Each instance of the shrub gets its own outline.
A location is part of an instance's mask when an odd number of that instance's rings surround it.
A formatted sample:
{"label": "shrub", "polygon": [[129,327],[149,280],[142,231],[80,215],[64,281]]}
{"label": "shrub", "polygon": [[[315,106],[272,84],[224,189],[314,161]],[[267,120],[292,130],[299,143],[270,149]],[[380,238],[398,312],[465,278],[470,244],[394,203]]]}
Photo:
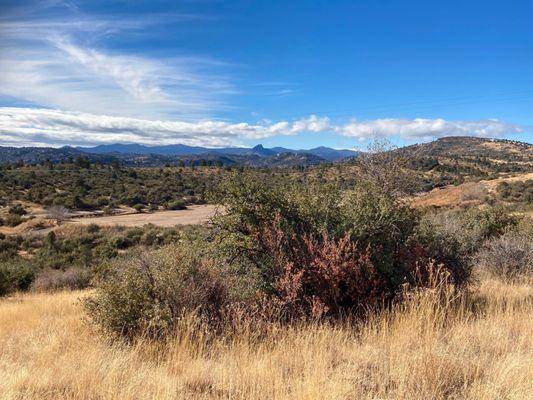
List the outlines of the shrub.
{"label": "shrub", "polygon": [[109,205],[109,198],[102,196],[101,196],[96,199],[96,206],[99,207],[103,207]]}
{"label": "shrub", "polygon": [[7,236],[0,233],[0,260],[9,260],[17,257],[18,249],[23,240],[22,236]]}
{"label": "shrub", "polygon": [[528,181],[502,182],[497,186],[497,192],[500,198],[505,201],[514,202],[523,202],[529,204],[533,203],[533,180],[526,180]]}
{"label": "shrub", "polygon": [[458,262],[464,262],[479,249],[486,240],[500,235],[518,225],[519,221],[517,217],[510,215],[501,207],[492,207],[483,209],[471,208],[472,209],[445,211],[436,213],[428,212],[422,218],[416,232],[417,240],[421,241],[434,253],[441,252],[443,256]]}
{"label": "shrub", "polygon": [[91,319],[109,334],[130,339],[142,334],[155,338],[162,337],[173,329],[181,317],[193,313],[210,321],[216,320],[224,308],[230,301],[231,296],[230,279],[210,261],[200,256],[200,252],[185,246],[176,244],[148,253],[139,252],[110,264],[96,278],[96,293],[85,301],[85,307]]}
{"label": "shrub", "polygon": [[87,231],[87,233],[92,234],[98,233],[100,230],[100,226],[94,223],[92,223],[88,225],[86,229]]}
{"label": "shrub", "polygon": [[135,204],[132,208],[136,210],[137,212],[141,212],[145,207],[145,205],[141,204]]}
{"label": "shrub", "polygon": [[22,216],[27,214],[27,212],[24,207],[20,204],[16,204],[18,205],[11,206],[8,211],[9,214],[14,215]]}
{"label": "shrub", "polygon": [[506,280],[510,280],[533,275],[533,243],[530,237],[513,232],[509,232],[499,237],[493,239],[489,241],[479,250],[474,259],[477,267],[482,273],[486,273]]}
{"label": "shrub", "polygon": [[34,278],[34,270],[28,262],[19,258],[13,258],[6,260],[0,261],[0,296],[6,295],[14,291],[27,290],[30,286]]}
{"label": "shrub", "polygon": [[502,207],[497,206],[481,209],[472,208],[465,212],[463,227],[472,232],[472,236],[474,240],[470,245],[470,249],[476,250],[479,245],[484,241],[490,238],[500,235],[517,226],[519,222],[519,218],[510,214]]}
{"label": "shrub", "polygon": [[112,247],[113,247],[117,249],[126,249],[134,245],[135,244],[131,237],[125,236],[115,236],[110,240]]}
{"label": "shrub", "polygon": [[438,247],[427,248],[416,231],[419,218],[417,213],[400,200],[394,192],[390,192],[367,177],[362,177],[354,191],[345,196],[336,186],[311,186],[303,187],[277,180],[275,185],[244,174],[222,187],[222,201],[226,212],[213,220],[219,254],[231,265],[240,270],[257,270],[259,277],[258,287],[267,298],[281,305],[280,310],[289,318],[321,315],[336,317],[341,315],[357,313],[362,309],[373,307],[378,301],[385,302],[394,298],[404,284],[425,285],[424,279],[415,280],[413,275],[418,270],[426,268],[434,258],[457,284],[464,284],[469,276],[469,270],[461,259],[452,264]]}
{"label": "shrub", "polygon": [[88,287],[90,282],[90,272],[86,269],[76,267],[72,267],[63,271],[50,269],[42,271],[37,277],[33,283],[32,288],[35,291],[43,292],[44,291],[53,291],[69,289],[70,290],[82,289]]}
{"label": "shrub", "polygon": [[187,202],[184,200],[181,199],[173,201],[167,203],[164,207],[168,210],[183,210],[187,208]]}
{"label": "shrub", "polygon": [[361,251],[348,235],[338,240],[328,237],[326,233],[321,237],[297,236],[287,237],[278,225],[265,228],[261,234],[268,249],[273,258],[269,275],[273,279],[272,286],[266,305],[281,319],[306,318],[321,318],[327,316],[338,316],[349,313],[358,314],[378,304],[388,293],[388,284],[381,276],[372,262],[369,249]]}
{"label": "shrub", "polygon": [[4,224],[10,227],[15,227],[19,225],[25,221],[19,214],[9,214],[5,219]]}

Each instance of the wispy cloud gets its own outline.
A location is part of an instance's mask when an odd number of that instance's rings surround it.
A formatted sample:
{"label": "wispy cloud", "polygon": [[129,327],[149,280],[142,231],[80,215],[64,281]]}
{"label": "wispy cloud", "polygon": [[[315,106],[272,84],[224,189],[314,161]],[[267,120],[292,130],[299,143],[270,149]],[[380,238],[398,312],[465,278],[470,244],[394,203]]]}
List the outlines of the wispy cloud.
{"label": "wispy cloud", "polygon": [[223,73],[225,62],[195,55],[187,55],[167,57],[150,57],[147,53],[137,54],[108,49],[103,44],[105,38],[127,32],[143,33],[155,26],[192,17],[178,15],[137,18],[133,19],[125,17],[113,20],[74,13],[63,13],[59,15],[38,16],[29,12],[30,17],[6,16],[0,18],[0,95],[67,110],[100,113],[112,112],[117,115],[153,118],[175,115],[192,118],[211,115],[213,111],[224,109],[226,97],[236,91]]}
{"label": "wispy cloud", "polygon": [[493,120],[456,122],[440,120],[377,120],[361,122],[353,122],[343,125],[335,125],[326,117],[311,116],[293,121],[263,121],[253,124],[244,122],[234,123],[211,120],[192,122],[177,120],[150,120],[54,110],[49,109],[11,108],[0,108],[0,145],[28,146],[101,144],[106,143],[141,143],[149,145],[182,143],[190,145],[219,146],[240,144],[245,140],[255,140],[284,135],[296,135],[303,132],[333,132],[358,139],[369,139],[386,137],[396,135],[408,139],[427,140],[442,136],[457,135],[471,135],[489,137],[521,132],[520,126]]}

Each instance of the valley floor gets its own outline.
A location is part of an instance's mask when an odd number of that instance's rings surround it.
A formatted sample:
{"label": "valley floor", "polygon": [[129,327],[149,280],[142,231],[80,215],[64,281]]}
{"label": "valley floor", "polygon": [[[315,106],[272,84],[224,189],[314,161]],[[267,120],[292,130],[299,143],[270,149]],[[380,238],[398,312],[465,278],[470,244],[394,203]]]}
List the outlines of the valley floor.
{"label": "valley floor", "polygon": [[55,294],[24,294],[0,300],[0,399],[331,399],[532,399],[533,394],[533,285],[529,282],[508,284],[492,280],[483,280],[467,297],[443,303],[430,294],[418,297],[400,309],[374,317],[358,331],[344,326],[307,325],[295,328],[278,328],[259,340],[251,331],[229,340],[206,341],[202,332],[190,330],[165,344],[141,343],[131,346],[112,344],[100,338],[84,320],[79,301],[88,292],[63,292]]}

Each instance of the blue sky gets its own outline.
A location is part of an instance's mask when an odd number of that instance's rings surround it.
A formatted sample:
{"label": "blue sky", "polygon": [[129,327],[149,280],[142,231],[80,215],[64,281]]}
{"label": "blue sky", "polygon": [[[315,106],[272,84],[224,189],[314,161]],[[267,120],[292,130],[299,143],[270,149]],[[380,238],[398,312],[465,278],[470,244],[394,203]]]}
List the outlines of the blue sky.
{"label": "blue sky", "polygon": [[155,144],[176,143],[211,146],[260,144],[301,148],[323,145],[341,148],[364,147],[371,140],[384,138],[397,145],[425,141],[448,135],[468,135],[509,138],[533,143],[533,1],[472,1],[220,1],[212,0],[152,1],[8,1],[0,0],[0,145],[86,145],[117,142]]}

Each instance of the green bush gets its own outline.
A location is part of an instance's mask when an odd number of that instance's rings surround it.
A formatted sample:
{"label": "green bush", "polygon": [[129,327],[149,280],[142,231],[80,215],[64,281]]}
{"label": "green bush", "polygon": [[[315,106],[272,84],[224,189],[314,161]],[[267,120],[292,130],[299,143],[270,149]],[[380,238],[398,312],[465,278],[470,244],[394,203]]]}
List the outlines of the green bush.
{"label": "green bush", "polygon": [[446,254],[454,254],[459,257],[471,256],[487,239],[498,236],[518,225],[520,219],[511,215],[500,207],[491,207],[482,209],[474,208],[463,210],[454,210],[426,213],[421,220],[417,232],[420,238],[434,250],[440,248],[444,250]]}
{"label": "green bush", "polygon": [[15,227],[19,225],[25,221],[26,220],[20,216],[22,215],[16,214],[10,214],[5,218],[4,223],[4,224],[10,227]]}
{"label": "green bush", "polygon": [[92,223],[88,225],[86,229],[87,231],[87,233],[92,234],[98,233],[100,230],[100,226],[96,224]]}
{"label": "green bush", "polygon": [[141,212],[144,208],[145,210],[145,205],[141,204],[135,204],[132,208],[136,210],[137,212]]}
{"label": "green bush", "polygon": [[[420,216],[383,183],[384,177],[374,182],[372,175],[361,174],[356,189],[347,193],[334,186],[312,185],[299,186],[278,179],[274,182],[253,175],[237,174],[220,188],[220,200],[226,212],[212,220],[216,235],[217,253],[229,264],[240,270],[255,270],[260,278],[257,285],[267,297],[280,300],[290,298],[302,304],[307,303],[306,307],[290,307],[299,318],[302,314],[313,315],[310,299],[322,302],[328,316],[339,316],[372,306],[378,297],[383,301],[393,299],[405,282],[414,285],[428,284],[420,276],[429,277],[429,272],[420,274],[435,259],[457,284],[464,284],[469,278],[469,269],[461,259],[452,264],[438,247],[430,249],[417,233]],[[351,264],[354,276],[347,272],[330,281],[321,276],[323,268],[312,269],[314,265],[328,265],[332,272]],[[337,291],[342,301],[329,304],[318,288],[324,289],[328,291]],[[355,271],[359,270],[375,276],[368,282],[376,285],[366,287]],[[305,277],[299,288],[286,289],[285,281],[297,282]],[[325,254],[338,261],[338,265],[329,263]],[[323,282],[312,287],[309,282]]]}
{"label": "green bush", "polygon": [[20,216],[28,214],[27,213],[27,212],[23,206],[19,204],[18,204],[9,208],[8,213],[12,215],[16,215]]}
{"label": "green bush", "polygon": [[449,265],[455,276],[465,276],[470,274],[472,265],[472,257],[483,245],[486,241],[499,236],[508,231],[515,229],[518,225],[520,219],[511,215],[500,207],[491,207],[483,209],[471,208],[464,210],[453,210],[434,212],[428,212],[422,217],[413,237],[427,249],[429,256],[437,261]]}
{"label": "green bush", "polygon": [[167,203],[165,204],[165,208],[168,210],[183,210],[187,208],[187,203],[185,200],[179,199]]}
{"label": "green bush", "polygon": [[497,187],[497,192],[500,198],[505,201],[512,202],[522,202],[528,204],[533,204],[533,180],[526,180],[528,181],[501,182]]}
{"label": "green bush", "polygon": [[0,233],[0,260],[5,260],[10,259],[17,256],[18,251],[19,247],[23,241],[23,238],[20,236],[7,236]]}
{"label": "green bush", "polygon": [[20,258],[14,258],[0,261],[0,296],[3,296],[15,291],[23,291],[28,289],[32,283],[35,275],[34,270],[28,262]]}
{"label": "green bush", "polygon": [[96,278],[96,293],[85,301],[85,307],[91,319],[107,333],[131,339],[141,334],[156,338],[163,336],[173,329],[181,317],[193,313],[212,322],[230,301],[231,297],[238,292],[231,287],[231,278],[207,259],[201,256],[201,251],[190,244],[184,245],[173,245],[151,252],[138,252],[108,265]]}

